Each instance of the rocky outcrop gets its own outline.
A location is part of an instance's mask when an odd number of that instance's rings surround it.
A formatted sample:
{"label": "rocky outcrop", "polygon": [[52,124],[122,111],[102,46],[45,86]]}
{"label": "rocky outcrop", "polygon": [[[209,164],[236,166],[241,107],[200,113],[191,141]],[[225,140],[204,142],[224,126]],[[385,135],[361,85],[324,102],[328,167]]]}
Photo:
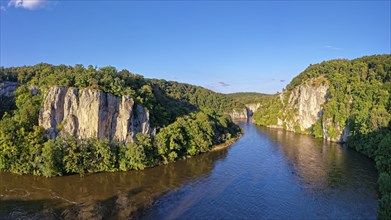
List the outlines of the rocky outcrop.
{"label": "rocky outcrop", "polygon": [[233,120],[241,120],[245,119],[247,120],[251,118],[254,113],[261,105],[260,103],[256,103],[252,104],[246,104],[244,109],[238,110],[234,110],[229,114]]}
{"label": "rocky outcrop", "polygon": [[[346,142],[347,138],[349,135],[349,129],[347,125],[345,126],[334,125],[331,119],[324,119],[323,114],[323,104],[327,101],[326,96],[329,88],[328,84],[324,78],[318,77],[309,80],[289,91],[286,91],[280,94],[279,99],[282,104],[281,114],[277,119],[277,123],[275,124],[269,125],[269,127],[279,128],[283,128],[290,131],[305,133],[310,133],[312,129],[318,121],[321,125],[323,134],[323,138],[330,141],[339,142]],[[333,130],[337,132],[337,138],[332,138],[328,133],[328,128],[333,127]]]}
{"label": "rocky outcrop", "polygon": [[290,120],[286,120],[286,125],[288,130],[294,130],[299,128],[301,132],[310,128],[321,118],[322,114],[322,106],[326,100],[326,95],[329,87],[325,83],[325,85],[312,86],[314,80],[311,80],[306,83],[295,88],[291,93],[289,97],[288,105],[287,107],[293,114]]}
{"label": "rocky outcrop", "polygon": [[[330,118],[328,118],[321,122],[323,134],[323,139],[334,142],[338,142],[342,143],[347,142],[350,131],[349,126],[347,123],[346,125],[342,127],[339,125],[338,124],[336,125],[332,123],[332,119]],[[336,131],[337,136],[335,137],[331,137],[333,136],[329,134],[328,129],[328,128],[332,127],[335,133]]]}
{"label": "rocky outcrop", "polygon": [[248,119],[248,115],[247,108],[239,110],[235,110],[235,109],[230,113],[228,114],[231,116],[232,120],[241,120],[246,119],[246,120]]}
{"label": "rocky outcrop", "polygon": [[244,105],[246,106],[247,114],[248,118],[252,116],[256,110],[258,110],[261,106],[261,104],[259,103],[253,103],[249,104]]}
{"label": "rocky outcrop", "polygon": [[52,139],[58,135],[65,136],[75,136],[81,138],[96,137],[100,139],[107,138],[111,141],[126,142],[133,142],[135,134],[140,133],[149,135],[154,133],[150,125],[149,117],[149,113],[143,106],[134,103],[133,99],[127,96],[117,97],[99,90],[70,88],[62,87],[51,87],[46,94],[43,107],[40,113],[39,124],[47,130],[48,137]]}
{"label": "rocky outcrop", "polygon": [[301,132],[305,132],[309,129],[321,118],[322,114],[322,106],[326,100],[326,96],[328,89],[328,84],[313,86],[315,79],[312,79],[290,91],[286,92],[280,94],[280,100],[283,105],[283,109],[280,110],[283,111],[282,117],[277,118],[277,125],[271,125],[272,127],[283,128],[290,131]]}
{"label": "rocky outcrop", "polygon": [[8,81],[4,81],[0,83],[0,96],[11,97],[12,97],[16,89],[19,87],[19,83],[15,82]]}

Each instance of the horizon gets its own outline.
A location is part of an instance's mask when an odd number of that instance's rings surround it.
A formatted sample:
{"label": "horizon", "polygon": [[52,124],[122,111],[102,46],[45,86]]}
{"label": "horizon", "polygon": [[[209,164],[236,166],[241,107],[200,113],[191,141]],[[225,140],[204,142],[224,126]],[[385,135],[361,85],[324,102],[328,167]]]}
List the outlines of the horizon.
{"label": "horizon", "polygon": [[[210,90],[217,93],[226,94],[247,93],[256,93],[262,95],[272,95],[277,94],[282,92],[284,91],[278,91],[274,93],[267,93],[252,91],[241,91],[224,93],[224,92],[215,91],[209,88],[201,86],[201,85],[192,84],[187,82],[183,82],[175,80],[170,80],[162,78],[154,78],[146,77],[141,73],[135,73],[127,69],[130,73],[143,76],[144,78],[171,81],[179,83],[188,84],[195,86],[200,86],[202,87]],[[358,57],[351,59],[347,59],[348,60],[352,60],[357,59],[363,57],[370,56],[387,55],[391,55],[391,54],[374,54],[370,55],[366,55],[359,57]],[[113,66],[110,65],[106,66],[94,66],[94,68],[98,68],[97,69],[110,66],[115,68],[118,71],[123,70]],[[320,63],[333,60],[339,60],[337,59],[332,59],[330,60],[325,60],[315,64],[309,64],[306,68],[312,65],[320,64]],[[41,62],[36,64],[30,65],[23,65],[26,66],[33,66],[41,64],[46,64],[53,65],[55,64],[45,63]],[[283,89],[285,89],[287,85],[291,82],[293,78],[287,82]],[[4,66],[0,66],[1,67],[7,68],[12,67],[21,67],[19,66],[10,66],[6,67]],[[87,65],[81,64],[82,65],[86,68],[92,64]],[[56,66],[59,65],[65,65],[67,64],[56,64]],[[75,64],[75,65],[66,65],[68,66],[74,66],[79,64]],[[295,77],[301,73],[302,72],[298,73],[294,76]],[[339,58],[341,59],[345,59],[347,58]]]}
{"label": "horizon", "polygon": [[40,63],[73,65],[113,66],[118,70],[125,69],[148,78],[164,79],[201,86],[219,93],[254,92],[269,94],[280,92],[296,76],[310,65],[336,59],[353,59],[365,56],[391,53],[390,32],[390,1],[308,2],[168,2],[96,2],[92,3],[80,1],[69,2],[38,0],[26,1],[12,0],[1,2],[0,66],[28,66]]}

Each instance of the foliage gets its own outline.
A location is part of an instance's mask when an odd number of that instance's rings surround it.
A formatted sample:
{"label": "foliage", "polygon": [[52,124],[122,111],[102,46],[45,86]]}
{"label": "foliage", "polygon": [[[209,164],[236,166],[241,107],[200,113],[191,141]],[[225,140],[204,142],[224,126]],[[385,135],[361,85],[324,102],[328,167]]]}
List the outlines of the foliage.
{"label": "foliage", "polygon": [[[79,64],[74,66],[59,65],[57,66],[43,63],[32,66],[14,67],[5,68],[0,66],[0,80],[16,81],[25,85],[35,86],[42,90],[51,86],[61,86],[83,88],[97,89],[119,96],[126,95],[132,97],[136,101],[151,111],[151,121],[153,126],[157,128],[165,126],[175,121],[177,117],[183,116],[196,111],[202,110],[205,108],[212,108],[220,112],[230,112],[236,108],[244,108],[244,105],[223,94],[216,93],[201,87],[187,84],[169,81],[152,79],[146,79],[140,75],[132,73],[125,69],[120,71],[111,66],[99,68],[91,66],[85,67]],[[0,115],[13,108],[11,100],[9,104],[0,106]]]}
{"label": "foliage", "polygon": [[321,125],[320,121],[318,121],[313,125],[312,130],[313,131],[311,131],[314,136],[318,138],[322,138],[323,136],[323,132],[322,123]]}
{"label": "foliage", "polygon": [[0,138],[0,171],[8,171],[13,173],[42,175],[47,177],[75,173],[81,174],[99,172],[111,172],[119,170],[126,171],[134,169],[142,169],[164,163],[172,162],[176,160],[211,150],[213,146],[233,137],[240,131],[236,126],[232,133],[227,126],[234,126],[228,116],[210,115],[200,112],[179,119],[175,122],[164,128],[157,134],[156,139],[137,133],[134,143],[125,144],[111,143],[106,139],[100,140],[96,138],[80,139],[73,137],[58,137],[54,140],[45,140],[44,135],[44,129],[38,126],[34,126],[31,132],[26,133],[22,126],[17,126],[8,115],[1,121]]}
{"label": "foliage", "polygon": [[261,108],[254,114],[254,118],[257,124],[266,125],[277,125],[277,118],[284,122],[287,119],[293,114],[288,107],[291,103],[287,98],[294,89],[303,84],[312,81],[323,83],[327,83],[329,87],[323,108],[321,118],[312,126],[311,133],[317,137],[324,137],[323,129],[326,129],[328,137],[333,140],[337,140],[345,127],[349,127],[349,133],[348,146],[372,158],[376,161],[377,168],[381,174],[379,180],[379,185],[382,196],[379,208],[379,218],[387,219],[391,219],[391,212],[390,187],[391,161],[391,55],[378,55],[364,57],[352,60],[340,59],[342,60],[333,60],[310,66],[291,81],[282,95],[283,99],[278,99],[279,95],[275,95],[261,100]]}
{"label": "foliage", "polygon": [[6,112],[10,112],[15,109],[16,109],[15,101],[13,97],[0,96],[0,101],[1,105],[0,110],[0,119]]}
{"label": "foliage", "polygon": [[273,95],[275,96],[265,96],[261,98],[261,108],[260,108],[254,113],[253,118],[257,124],[266,126],[269,125],[276,125],[278,122],[278,118],[282,118],[281,117],[283,113],[283,106],[278,95]]}
{"label": "foliage", "polygon": [[30,173],[41,174],[42,152],[40,146],[46,141],[44,137],[45,130],[40,127],[36,126],[38,123],[38,117],[40,102],[40,94],[34,95],[28,90],[26,86],[21,86],[15,91],[17,112],[15,110],[13,115],[5,113],[2,120],[0,120],[0,171],[10,171],[15,173],[24,174]]}
{"label": "foliage", "polygon": [[[244,109],[244,105],[240,102],[235,101],[227,95],[216,93],[204,88],[187,84],[170,81],[152,79],[150,82],[153,88],[154,97],[155,97],[152,110],[152,115],[160,115],[163,117],[154,117],[154,124],[162,125],[165,126],[175,121],[177,117],[180,117],[199,110],[204,111],[208,109],[213,109],[221,114],[224,113],[229,113],[236,109]],[[175,105],[175,108],[171,107]]]}
{"label": "foliage", "polygon": [[[239,128],[235,127],[230,120],[228,120],[226,116],[220,116],[215,113],[211,114],[207,114],[203,112],[199,112],[182,118],[178,118],[177,121],[160,130],[156,137],[156,144],[158,151],[158,153],[164,163],[171,162],[187,156],[192,156],[202,152],[206,152],[212,149],[212,146],[221,143],[234,136],[239,132]],[[225,129],[229,127],[237,129],[232,131]]]}
{"label": "foliage", "polygon": [[[210,150],[212,146],[235,135],[239,130],[227,116],[216,115],[210,116],[199,111],[213,109],[221,113],[230,111],[234,108],[243,106],[224,95],[216,93],[201,87],[161,80],[149,80],[125,70],[118,71],[112,66],[98,68],[91,66],[85,67],[81,65],[70,66],[62,65],[57,66],[42,63],[34,66],[12,67],[8,68],[0,67],[0,81],[17,81],[22,85],[16,90],[14,98],[9,99],[1,97],[2,104],[0,110],[3,117],[0,123],[0,170],[23,174],[31,173],[36,175],[53,176],[74,173],[85,173],[122,170],[139,169],[156,165],[162,162],[173,161],[188,155],[193,155]],[[72,137],[59,137],[55,140],[46,140],[43,128],[37,126],[42,97],[40,92],[53,85],[82,88],[99,89],[117,96],[125,95],[133,97],[135,101],[148,108],[151,112],[153,126],[160,129],[156,139],[137,134],[135,142],[126,145],[118,143],[111,143],[107,140],[99,140],[95,138],[79,139]],[[38,93],[31,91],[31,87],[38,88]]]}
{"label": "foliage", "polygon": [[380,142],[377,148],[375,155],[375,159],[377,168],[380,173],[378,183],[380,192],[382,196],[379,203],[378,215],[379,219],[391,219],[391,211],[390,213],[391,207],[391,124],[389,127],[389,132]]}
{"label": "foliage", "polygon": [[[81,65],[70,66],[62,65],[57,66],[43,63],[33,66],[13,67],[5,68],[0,66],[0,81],[11,81],[18,82],[22,85],[16,90],[13,98],[0,97],[1,104],[0,109],[0,162],[0,171],[7,171],[12,173],[42,175],[47,177],[75,173],[83,174],[97,172],[138,169],[149,167],[209,151],[213,145],[218,144],[235,136],[240,130],[224,112],[229,112],[236,108],[244,108],[243,104],[237,102],[225,95],[216,93],[198,86],[152,79],[146,79],[139,75],[133,74],[126,70],[119,71],[110,66],[99,68],[91,66],[85,67]],[[119,96],[129,96],[149,110],[151,114],[152,126],[159,130],[156,138],[136,134],[134,143],[111,143],[107,140],[101,140],[94,138],[81,139],[73,136],[58,137],[54,140],[47,140],[45,136],[45,130],[38,126],[38,118],[42,103],[43,94],[50,86],[61,86],[94,89],[98,89]],[[57,129],[63,128],[61,122]]]}
{"label": "foliage", "polygon": [[136,142],[126,145],[120,146],[119,159],[119,169],[123,171],[127,171],[133,169],[137,170],[142,169],[146,167],[155,165],[155,161],[154,156],[157,154],[154,150],[153,141],[151,137],[138,133],[136,136]]}
{"label": "foliage", "polygon": [[270,96],[271,95],[261,93],[251,92],[237,92],[239,93],[235,93],[227,94],[227,96],[231,98],[235,101],[239,103],[247,104],[258,103],[260,102],[262,98],[266,96]]}
{"label": "foliage", "polygon": [[42,149],[42,162],[41,169],[42,173],[41,174],[46,177],[50,177],[60,175],[64,172],[63,169],[63,160],[62,162],[63,154],[63,150],[60,145],[56,144],[57,143],[53,140],[48,140],[48,141],[44,143],[44,145]]}
{"label": "foliage", "polygon": [[375,156],[376,165],[379,171],[381,172],[385,172],[391,174],[391,133],[388,134],[388,135],[383,138],[380,142],[376,151],[376,158]]}
{"label": "foliage", "polygon": [[381,199],[379,201],[378,215],[378,219],[383,220],[387,220],[391,219],[391,194],[385,194],[387,195],[383,195]]}
{"label": "foliage", "polygon": [[384,173],[380,173],[378,181],[379,187],[379,191],[383,194],[391,194],[391,174],[383,172]]}

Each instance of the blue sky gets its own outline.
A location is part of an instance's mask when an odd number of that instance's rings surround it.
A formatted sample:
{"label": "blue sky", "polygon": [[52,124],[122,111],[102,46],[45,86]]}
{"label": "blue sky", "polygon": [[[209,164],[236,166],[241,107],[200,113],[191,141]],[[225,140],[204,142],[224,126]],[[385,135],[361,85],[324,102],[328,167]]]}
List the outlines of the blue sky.
{"label": "blue sky", "polygon": [[302,71],[309,65],[331,59],[342,58],[350,59],[366,55],[391,53],[390,15],[391,9],[390,1],[307,1],[201,1],[87,1],[1,0],[1,9],[0,66],[7,66],[33,65],[41,62],[72,65],[77,64],[102,66],[111,65],[120,70],[124,68],[149,78],[160,78],[198,85],[223,93],[246,91],[274,93],[282,90],[291,79]]}

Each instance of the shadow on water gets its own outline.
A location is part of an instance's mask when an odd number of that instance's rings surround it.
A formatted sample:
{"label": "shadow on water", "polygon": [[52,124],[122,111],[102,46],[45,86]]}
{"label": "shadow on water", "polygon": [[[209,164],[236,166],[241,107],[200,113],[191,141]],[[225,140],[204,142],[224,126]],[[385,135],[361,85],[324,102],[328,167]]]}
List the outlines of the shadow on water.
{"label": "shadow on water", "polygon": [[377,174],[373,162],[360,154],[341,145],[329,143],[307,136],[281,130],[259,127],[249,123],[242,122],[238,124],[245,130],[244,135],[228,149],[204,154],[174,163],[141,171],[95,174],[81,177],[77,175],[54,178],[46,178],[30,176],[21,176],[4,173],[0,174],[0,219],[26,218],[39,219],[56,219],[60,218],[71,219],[125,219],[141,217],[145,219],[296,219],[375,219],[377,206],[376,180]]}
{"label": "shadow on water", "polygon": [[251,123],[241,122],[239,124],[245,131],[243,137],[231,146],[229,153],[222,163],[217,163],[209,176],[195,183],[189,183],[160,197],[146,212],[144,219],[375,219],[377,206],[376,180],[377,174],[372,161],[354,151],[339,145],[325,142],[311,137],[281,130],[259,127]]}
{"label": "shadow on water", "polygon": [[208,176],[217,161],[226,157],[227,149],[200,155],[170,164],[139,171],[94,174],[82,177],[75,175],[62,177],[48,178],[25,175],[23,176],[6,173],[0,173],[0,203],[0,219],[26,218],[33,219],[56,219],[60,218],[71,219],[79,218],[86,219],[125,219],[137,217],[143,209],[149,206],[159,197],[165,193],[175,189],[188,182],[193,182]]}

